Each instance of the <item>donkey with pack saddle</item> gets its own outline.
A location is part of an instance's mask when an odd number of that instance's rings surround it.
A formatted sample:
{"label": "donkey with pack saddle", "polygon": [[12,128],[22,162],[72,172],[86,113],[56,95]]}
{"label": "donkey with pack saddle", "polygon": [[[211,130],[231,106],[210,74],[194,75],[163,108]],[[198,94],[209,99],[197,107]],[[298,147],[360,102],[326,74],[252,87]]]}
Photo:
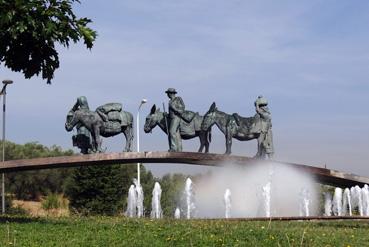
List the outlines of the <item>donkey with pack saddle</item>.
{"label": "donkey with pack saddle", "polygon": [[[194,138],[199,136],[200,142],[200,146],[197,152],[203,152],[205,146],[205,153],[209,153],[209,147],[211,140],[211,127],[204,131],[201,128],[202,123],[204,118],[197,113],[192,112],[192,119],[188,122],[182,119],[180,122],[180,126],[179,130],[182,139],[186,140]],[[168,127],[169,121],[167,112],[161,112],[159,107],[157,109],[155,103],[152,107],[150,112],[146,118],[144,129],[145,133],[149,133],[158,125],[162,131],[168,135]]]}
{"label": "donkey with pack saddle", "polygon": [[100,136],[105,137],[111,137],[123,133],[126,139],[126,145],[123,151],[126,152],[130,152],[132,147],[133,137],[134,139],[133,130],[133,115],[129,112],[122,110],[122,105],[119,103],[108,103],[97,108],[95,112],[88,109],[74,109],[70,110],[67,116],[65,127],[66,131],[72,131],[75,126],[78,128],[85,127],[90,132],[92,140],[91,141],[91,152],[102,152],[101,145],[102,142]]}
{"label": "donkey with pack saddle", "polygon": [[215,124],[225,136],[226,144],[226,150],[225,154],[231,154],[232,138],[234,138],[240,141],[247,141],[259,138],[261,132],[255,128],[255,122],[257,121],[255,117],[242,117],[235,113],[233,114],[228,114],[217,109],[215,102],[211,106],[209,110],[204,116],[202,124],[202,130],[206,131],[210,128]]}

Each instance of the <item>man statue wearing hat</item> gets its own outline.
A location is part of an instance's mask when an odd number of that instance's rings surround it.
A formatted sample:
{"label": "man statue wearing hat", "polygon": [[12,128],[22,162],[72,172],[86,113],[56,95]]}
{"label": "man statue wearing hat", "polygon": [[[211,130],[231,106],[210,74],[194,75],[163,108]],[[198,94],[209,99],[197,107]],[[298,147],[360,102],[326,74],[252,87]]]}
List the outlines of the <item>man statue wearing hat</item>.
{"label": "man statue wearing hat", "polygon": [[272,158],[274,152],[272,132],[271,114],[268,108],[268,103],[266,99],[262,96],[258,96],[255,102],[255,107],[256,113],[254,117],[255,121],[254,126],[251,128],[254,130],[260,131],[260,134],[258,138],[258,151],[255,157],[262,158]]}
{"label": "man statue wearing hat", "polygon": [[174,88],[170,88],[165,92],[170,99],[169,102],[169,138],[170,152],[181,152],[182,150],[182,142],[179,130],[181,119],[183,114],[185,110],[185,105],[181,97],[176,96],[177,92]]}
{"label": "man statue wearing hat", "polygon": [[[80,124],[76,125],[77,130],[77,134],[72,136],[73,146],[79,147],[78,148],[82,151],[79,151],[83,154],[87,154],[90,153],[92,148],[91,139],[91,134],[89,130],[84,126]],[[72,109],[71,109],[70,113],[72,113],[78,110],[90,111],[88,110],[90,110],[87,99],[85,96],[81,96],[79,97],[78,97],[76,102]]]}

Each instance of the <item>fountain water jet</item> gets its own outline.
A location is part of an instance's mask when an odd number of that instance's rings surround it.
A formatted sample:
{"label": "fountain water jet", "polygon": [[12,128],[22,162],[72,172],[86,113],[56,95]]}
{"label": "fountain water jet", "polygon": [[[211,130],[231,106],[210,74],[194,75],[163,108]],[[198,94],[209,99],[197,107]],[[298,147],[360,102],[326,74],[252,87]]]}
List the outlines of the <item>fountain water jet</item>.
{"label": "fountain water jet", "polygon": [[160,184],[157,182],[155,182],[154,188],[152,192],[152,205],[151,218],[153,218],[157,219],[162,218],[162,213],[161,202],[160,204],[162,190]]}
{"label": "fountain water jet", "polygon": [[225,218],[230,218],[231,216],[231,193],[230,189],[226,189],[224,196],[225,212]]}
{"label": "fountain water jet", "polygon": [[136,179],[134,179],[134,182],[137,195],[137,216],[138,218],[143,217],[143,213],[144,209],[143,204],[144,199],[144,195],[143,190],[141,184],[138,184]]}
{"label": "fountain water jet", "polygon": [[180,219],[180,209],[177,207],[174,213],[174,218],[176,219]]}
{"label": "fountain water jet", "polygon": [[362,196],[361,189],[360,187],[356,185],[356,186],[351,188],[350,190],[351,192],[352,204],[352,208],[353,210],[357,208],[359,215],[361,216],[365,215],[363,213],[363,207]]}
{"label": "fountain water jet", "polygon": [[185,210],[186,214],[186,218],[189,219],[193,217],[194,215],[195,206],[194,201],[193,184],[191,179],[189,178],[186,179],[186,180],[184,192],[185,201],[185,205],[186,209]]}
{"label": "fountain water jet", "polygon": [[343,195],[342,211],[342,215],[347,215],[347,210],[349,216],[352,216],[352,210],[351,201],[351,197],[350,190],[347,188],[345,188]]}
{"label": "fountain water jet", "polygon": [[342,189],[337,187],[336,186],[333,198],[333,214],[336,216],[342,216]]}
{"label": "fountain water jet", "polygon": [[300,216],[309,216],[310,212],[309,214],[310,195],[309,191],[305,188],[302,188],[300,194]]}
{"label": "fountain water jet", "polygon": [[367,184],[365,184],[361,190],[362,200],[362,201],[363,207],[362,205],[363,211],[363,216],[369,216],[369,188]]}
{"label": "fountain water jet", "polygon": [[270,217],[271,215],[271,202],[271,182],[269,181],[266,185],[262,187],[263,204],[264,214],[265,217]]}
{"label": "fountain water jet", "polygon": [[129,217],[135,217],[136,215],[137,200],[137,196],[136,192],[135,187],[134,185],[131,185],[128,192],[127,207],[126,215]]}
{"label": "fountain water jet", "polygon": [[274,167],[272,163],[269,166],[269,172],[268,181],[265,186],[262,187],[263,204],[264,212],[264,216],[266,217],[270,217],[271,215],[271,192],[272,180],[274,173]]}
{"label": "fountain water jet", "polygon": [[331,216],[332,214],[332,196],[329,192],[325,192],[327,193],[324,193],[324,197],[325,201],[324,206],[324,212],[325,210],[324,216]]}

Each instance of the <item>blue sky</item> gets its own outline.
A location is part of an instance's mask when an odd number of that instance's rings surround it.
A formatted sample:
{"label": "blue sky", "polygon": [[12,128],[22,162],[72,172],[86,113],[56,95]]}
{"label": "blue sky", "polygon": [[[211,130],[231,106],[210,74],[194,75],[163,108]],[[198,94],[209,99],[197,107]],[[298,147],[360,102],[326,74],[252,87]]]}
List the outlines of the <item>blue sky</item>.
{"label": "blue sky", "polygon": [[[175,87],[185,102],[188,109],[204,114],[212,102],[216,101],[219,109],[230,113],[237,112],[244,116],[254,115],[253,102],[259,94],[268,98],[273,116],[273,130],[277,160],[317,165],[369,176],[369,46],[369,1],[255,1],[235,0],[221,1],[199,0],[175,1],[171,0],[143,1],[104,1],[90,0],[74,7],[79,16],[86,16],[93,20],[92,26],[99,34],[94,47],[90,52],[82,44],[72,45],[69,49],[59,48],[61,65],[51,86],[39,78],[27,80],[20,74],[12,72],[1,66],[0,71],[1,78],[11,78],[16,82],[8,88],[7,138],[20,144],[34,140],[46,145],[58,144],[64,148],[72,148],[71,135],[64,130],[65,115],[80,94],[87,96],[91,108],[110,102],[121,102],[125,109],[135,114],[141,98],[147,98],[150,102],[142,108],[141,123],[153,104],[161,105],[168,100],[164,92],[169,87]],[[167,150],[167,143],[163,134],[156,128],[150,136],[141,132],[141,150]],[[256,151],[256,141],[242,142],[234,141],[233,148],[234,154],[252,156]],[[204,171],[198,167],[177,165],[172,168],[162,165],[152,165],[153,172],[159,175],[172,170],[191,172]],[[215,128],[210,151],[224,153],[224,136]],[[104,139],[103,145],[112,151],[122,150],[122,137]],[[199,144],[198,140],[184,142],[185,151],[196,151]]]}

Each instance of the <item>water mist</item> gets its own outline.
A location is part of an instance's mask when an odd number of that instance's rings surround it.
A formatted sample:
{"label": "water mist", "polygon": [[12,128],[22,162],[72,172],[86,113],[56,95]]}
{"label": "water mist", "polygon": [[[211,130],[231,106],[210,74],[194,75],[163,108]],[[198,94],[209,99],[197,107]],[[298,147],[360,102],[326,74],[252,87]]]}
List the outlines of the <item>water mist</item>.
{"label": "water mist", "polygon": [[232,192],[232,212],[231,217],[240,218],[244,217],[275,216],[300,216],[299,206],[301,202],[301,190],[306,189],[309,193],[309,214],[315,215],[317,207],[316,184],[312,178],[307,174],[299,171],[291,166],[268,162],[247,166],[235,165],[227,164],[213,171],[212,174],[204,176],[197,181],[195,198],[197,216],[201,218],[224,218],[224,193],[227,188]]}

